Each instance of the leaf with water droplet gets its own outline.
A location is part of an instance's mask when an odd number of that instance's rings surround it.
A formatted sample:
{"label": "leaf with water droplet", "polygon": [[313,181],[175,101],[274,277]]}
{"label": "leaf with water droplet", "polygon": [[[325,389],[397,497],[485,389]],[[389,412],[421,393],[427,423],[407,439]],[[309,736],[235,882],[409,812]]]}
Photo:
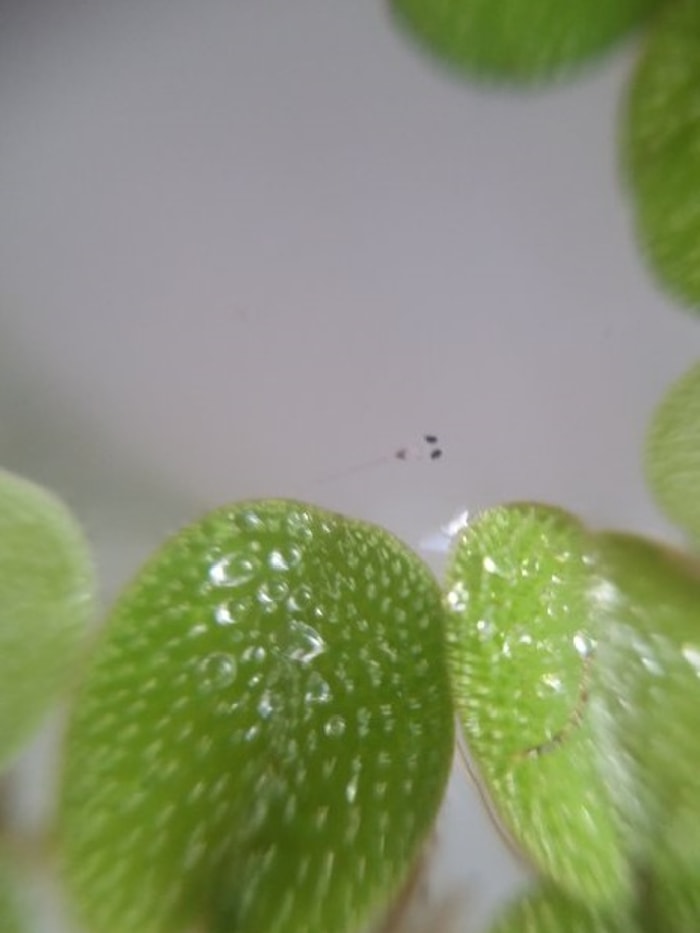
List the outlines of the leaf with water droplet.
{"label": "leaf with water droplet", "polygon": [[90,554],[82,531],[64,504],[46,490],[20,477],[0,470],[0,768],[10,760],[46,713],[50,705],[71,681],[80,655],[87,624],[94,611],[96,585]]}
{"label": "leaf with water droplet", "polygon": [[700,547],[700,364],[696,364],[668,390],[654,413],[646,440],[645,461],[647,480],[656,500],[670,520],[686,531],[696,544]]}
{"label": "leaf with water droplet", "polygon": [[450,662],[456,702],[466,741],[504,826],[537,866],[574,895],[593,902],[614,900],[629,884],[627,862],[621,851],[611,801],[596,761],[596,740],[591,727],[588,704],[597,635],[591,615],[590,538],[575,517],[551,506],[517,504],[487,510],[462,532],[450,560],[445,585]]}
{"label": "leaf with water droplet", "polygon": [[429,50],[448,65],[468,73],[495,79],[523,82],[541,81],[568,71],[602,52],[642,20],[659,5],[659,0],[615,0],[594,4],[586,0],[433,0],[392,0],[392,7],[399,24],[405,27]]}
{"label": "leaf with water droplet", "polygon": [[434,818],[450,767],[453,729],[440,589],[424,565],[390,534],[371,526],[295,502],[265,501],[221,508],[178,534],[153,557],[114,607],[75,706],[68,735],[60,808],[62,871],[86,927],[105,933],[167,933],[200,927],[214,933],[256,929],[268,933],[354,933],[396,892]]}
{"label": "leaf with water droplet", "polygon": [[696,194],[700,185],[700,124],[698,117],[697,97],[700,84],[700,5],[694,0],[678,0],[667,4],[653,25],[633,78],[623,126],[623,156],[634,207],[640,245],[654,273],[676,297],[696,308],[700,307],[700,205]]}

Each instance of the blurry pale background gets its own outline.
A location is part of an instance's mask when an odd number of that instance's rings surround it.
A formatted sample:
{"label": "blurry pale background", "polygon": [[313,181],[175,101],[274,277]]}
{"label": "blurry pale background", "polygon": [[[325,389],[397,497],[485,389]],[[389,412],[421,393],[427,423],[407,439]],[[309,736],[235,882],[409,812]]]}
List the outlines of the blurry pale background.
{"label": "blurry pale background", "polygon": [[[700,326],[656,291],[638,260],[617,165],[616,122],[635,43],[565,87],[529,94],[480,89],[444,74],[394,32],[383,0],[6,0],[0,7],[0,462],[58,490],[82,518],[97,550],[106,601],[166,534],[210,506],[245,496],[297,496],[383,523],[440,568],[447,540],[441,529],[460,512],[515,498],[545,499],[573,508],[595,524],[669,535],[644,488],[640,452],[645,424],[664,387],[699,355]],[[441,833],[442,889],[463,892],[476,931],[499,898],[513,891],[519,875],[469,789],[455,787]],[[26,767],[19,809],[36,814],[43,780],[34,756]],[[423,434],[437,434],[443,458],[430,461]]]}

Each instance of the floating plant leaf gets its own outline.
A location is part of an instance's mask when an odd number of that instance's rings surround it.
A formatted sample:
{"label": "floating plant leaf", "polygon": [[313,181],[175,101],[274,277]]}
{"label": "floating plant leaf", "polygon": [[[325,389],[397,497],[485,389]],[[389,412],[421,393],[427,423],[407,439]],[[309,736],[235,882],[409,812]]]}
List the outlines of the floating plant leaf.
{"label": "floating plant leaf", "polygon": [[653,270],[668,289],[680,299],[695,306],[700,306],[700,174],[700,120],[698,116],[698,98],[700,94],[700,4],[695,0],[676,0],[667,5],[653,28],[633,79],[624,129],[624,157],[633,195],[640,244]]}
{"label": "floating plant leaf", "polygon": [[39,722],[58,693],[73,675],[88,620],[94,610],[95,582],[90,556],[82,532],[65,506],[47,491],[22,478],[0,470],[0,767],[7,762]]}
{"label": "floating plant leaf", "polygon": [[597,766],[588,706],[596,637],[590,626],[590,540],[576,519],[559,509],[530,504],[518,504],[487,510],[464,530],[452,555],[446,582],[449,654],[456,702],[466,741],[503,824],[539,868],[575,896],[594,903],[615,899],[628,885],[627,863],[620,850],[609,794]]}
{"label": "floating plant leaf", "polygon": [[662,878],[650,873],[637,878],[637,895],[629,904],[611,905],[607,910],[574,899],[562,890],[551,885],[546,885],[526,895],[507,907],[488,933],[688,933],[699,928],[700,914],[700,874],[689,874],[676,870]]}
{"label": "floating plant leaf", "polygon": [[608,913],[597,907],[575,899],[562,890],[552,885],[546,885],[541,888],[527,894],[509,906],[491,929],[489,933],[631,933],[632,929],[631,925],[623,922],[612,911]]}
{"label": "floating plant leaf", "polygon": [[633,535],[610,534],[598,537],[600,580],[597,590],[598,613],[606,625],[606,638],[601,641],[593,712],[599,725],[600,758],[614,795],[627,848],[636,864],[648,865],[654,875],[669,877],[700,869],[700,563]]}
{"label": "floating plant leaf", "polygon": [[4,933],[27,933],[28,927],[18,892],[17,880],[7,857],[4,853],[0,853],[0,930]]}
{"label": "floating plant leaf", "polygon": [[636,914],[640,933],[684,933],[700,929],[700,853],[696,852],[692,863],[681,864],[676,861],[665,865],[664,870],[655,874],[649,871],[639,878],[639,900]]}
{"label": "floating plant leaf", "polygon": [[437,812],[450,766],[453,733],[440,590],[423,564],[388,533],[369,525],[295,502],[263,501],[224,507],[182,531],[155,555],[116,604],[77,701],[69,731],[60,809],[61,850],[65,877],[85,926],[103,933],[168,933],[195,928],[214,933],[353,933],[397,890]]}
{"label": "floating plant leaf", "polygon": [[443,0],[392,0],[392,7],[397,19],[427,48],[445,62],[465,71],[493,78],[524,82],[546,79],[565,71],[602,52],[648,15],[658,4],[660,0],[610,0],[606,3],[587,0]]}
{"label": "floating plant leaf", "polygon": [[658,503],[670,519],[690,534],[696,543],[700,545],[700,363],[696,365],[669,389],[654,414],[646,441],[645,461],[648,483]]}

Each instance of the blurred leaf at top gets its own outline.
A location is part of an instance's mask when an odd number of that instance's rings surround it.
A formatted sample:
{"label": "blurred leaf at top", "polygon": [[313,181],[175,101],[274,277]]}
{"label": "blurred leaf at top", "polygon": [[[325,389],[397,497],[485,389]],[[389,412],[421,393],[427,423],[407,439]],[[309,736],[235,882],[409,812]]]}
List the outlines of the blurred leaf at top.
{"label": "blurred leaf at top", "polygon": [[660,0],[390,0],[396,21],[438,59],[454,68],[475,76],[515,83],[541,82],[566,73],[599,55],[647,17],[659,4]]}
{"label": "blurred leaf at top", "polygon": [[654,24],[633,78],[623,128],[623,158],[632,197],[640,246],[651,268],[662,284],[679,300],[696,308],[700,305],[700,4],[696,0],[676,0],[667,5]]}

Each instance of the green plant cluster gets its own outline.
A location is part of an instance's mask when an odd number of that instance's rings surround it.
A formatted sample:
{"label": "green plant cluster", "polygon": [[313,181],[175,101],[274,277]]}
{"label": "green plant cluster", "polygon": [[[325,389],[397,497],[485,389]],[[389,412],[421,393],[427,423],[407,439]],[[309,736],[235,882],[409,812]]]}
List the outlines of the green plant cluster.
{"label": "green plant cluster", "polygon": [[[52,494],[19,477],[0,472],[0,770],[6,771],[59,696],[71,701],[54,828],[59,873],[75,918],[89,933],[352,933],[382,912],[403,887],[440,808],[453,755],[454,715],[500,826],[539,873],[540,886],[506,910],[493,932],[685,933],[700,928],[700,567],[695,557],[631,535],[592,532],[565,510],[521,502],[494,508],[474,518],[456,539],[442,586],[417,556],[385,530],[299,502],[269,500],[231,504],[203,517],[164,544],[119,597],[94,644],[88,644],[89,623],[96,615],[96,580],[89,548],[77,521]],[[700,0],[571,0],[392,0],[395,16],[441,59],[473,75],[531,84],[558,76],[601,52],[637,23],[649,21],[648,39],[634,77],[622,133],[625,169],[644,252],[662,282],[686,304],[700,304],[700,54]],[[650,486],[666,514],[698,545],[700,371],[697,367],[671,389],[652,421],[645,458]],[[27,930],[7,839],[0,838],[0,931]]]}
{"label": "green plant cluster", "polygon": [[[383,529],[299,502],[266,499],[222,507],[184,529],[159,549],[117,600],[71,687],[96,589],[87,549],[74,521],[54,497],[21,479],[3,473],[0,489],[4,601],[1,633],[23,678],[3,673],[3,703],[16,712],[8,750],[37,726],[38,714],[66,687],[72,701],[57,808],[58,869],[75,917],[92,933],[181,933],[194,929],[223,933],[352,933],[382,912],[403,887],[438,813],[452,760],[454,712],[499,822],[542,878],[542,888],[509,909],[495,930],[686,931],[700,925],[700,743],[697,716],[700,700],[700,569],[693,559],[632,535],[593,533],[562,509],[525,502],[489,509],[469,523],[455,542],[442,588],[416,554]],[[11,910],[11,885],[1,881],[0,912]]]}

